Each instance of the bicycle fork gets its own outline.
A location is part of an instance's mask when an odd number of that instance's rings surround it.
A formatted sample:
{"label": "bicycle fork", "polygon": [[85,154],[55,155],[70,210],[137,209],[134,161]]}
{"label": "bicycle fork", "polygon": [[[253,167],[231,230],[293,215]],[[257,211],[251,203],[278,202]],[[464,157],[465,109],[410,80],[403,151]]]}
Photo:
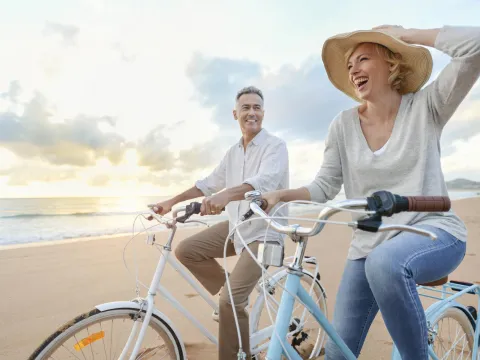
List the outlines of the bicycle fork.
{"label": "bicycle fork", "polygon": [[[148,291],[148,295],[141,306],[139,311],[136,315],[132,329],[132,330],[125,346],[118,360],[125,360],[129,350],[135,340],[136,335],[140,326],[140,331],[134,347],[128,360],[135,360],[142,344],[144,338],[151,319],[154,307],[154,296],[156,295],[156,291],[168,258],[170,251],[161,251],[161,258],[158,264],[153,278]],[[141,328],[140,323],[138,320],[141,318],[145,302],[146,306],[145,314]]]}

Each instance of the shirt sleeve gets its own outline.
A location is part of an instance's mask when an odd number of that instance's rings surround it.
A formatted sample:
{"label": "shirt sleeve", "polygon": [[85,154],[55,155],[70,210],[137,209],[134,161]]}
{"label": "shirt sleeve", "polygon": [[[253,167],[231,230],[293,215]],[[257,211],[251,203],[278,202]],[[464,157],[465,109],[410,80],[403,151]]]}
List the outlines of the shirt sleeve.
{"label": "shirt sleeve", "polygon": [[288,151],[285,142],[279,141],[278,143],[268,147],[263,154],[258,172],[255,176],[245,179],[243,183],[251,185],[256,190],[263,192],[273,191],[279,189],[279,186],[284,177],[285,172],[289,173],[289,168]]}
{"label": "shirt sleeve", "polygon": [[324,157],[322,165],[315,178],[310,184],[304,187],[310,192],[311,201],[323,203],[334,198],[339,192],[343,183],[343,177],[339,147],[339,141],[335,119],[330,126],[325,143]]}
{"label": "shirt sleeve", "polygon": [[429,107],[438,128],[442,129],[454,113],[480,76],[480,27],[457,27],[445,26],[440,30],[435,42],[435,48],[443,52],[452,57],[451,61],[441,72],[435,81],[430,84],[423,90],[426,94]]}
{"label": "shirt sleeve", "polygon": [[226,166],[228,157],[230,152],[227,153],[222,160],[212,172],[208,176],[203,179],[196,181],[195,186],[206,196],[210,196],[218,192],[226,187]]}

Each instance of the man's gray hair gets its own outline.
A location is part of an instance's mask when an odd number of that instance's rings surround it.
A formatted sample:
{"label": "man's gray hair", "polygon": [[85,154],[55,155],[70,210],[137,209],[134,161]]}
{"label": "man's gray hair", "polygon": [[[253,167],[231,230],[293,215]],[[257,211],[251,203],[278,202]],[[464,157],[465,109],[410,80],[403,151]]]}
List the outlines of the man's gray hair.
{"label": "man's gray hair", "polygon": [[241,96],[247,94],[255,94],[259,96],[262,100],[263,101],[264,99],[263,94],[261,90],[253,86],[249,86],[243,88],[238,91],[236,97],[236,101],[238,101]]}

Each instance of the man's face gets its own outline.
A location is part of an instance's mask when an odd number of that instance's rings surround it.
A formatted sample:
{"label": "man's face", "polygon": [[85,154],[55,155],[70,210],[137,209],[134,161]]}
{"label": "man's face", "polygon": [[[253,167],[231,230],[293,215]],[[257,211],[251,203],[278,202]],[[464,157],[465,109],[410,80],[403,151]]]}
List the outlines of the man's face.
{"label": "man's face", "polygon": [[244,94],[237,100],[236,107],[233,113],[235,120],[238,120],[242,133],[253,138],[256,134],[260,132],[262,128],[262,123],[264,115],[263,100],[259,95],[255,94]]}

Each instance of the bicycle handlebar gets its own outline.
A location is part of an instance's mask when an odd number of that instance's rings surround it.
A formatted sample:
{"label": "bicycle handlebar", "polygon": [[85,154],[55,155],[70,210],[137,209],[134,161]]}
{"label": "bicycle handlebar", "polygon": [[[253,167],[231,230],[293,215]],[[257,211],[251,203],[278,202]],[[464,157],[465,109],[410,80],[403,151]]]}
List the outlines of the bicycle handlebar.
{"label": "bicycle handlebar", "polygon": [[[432,232],[407,225],[385,225],[381,224],[381,216],[390,216],[396,213],[407,211],[420,211],[424,212],[439,211],[449,211],[451,203],[449,197],[437,196],[413,196],[405,197],[393,194],[386,191],[380,191],[364,199],[355,199],[340,201],[331,207],[327,206],[319,213],[318,220],[326,220],[335,214],[345,209],[359,209],[368,210],[373,213],[373,217],[355,222],[349,223],[349,226],[371,232],[382,232],[396,230],[406,231],[430,237],[433,241],[438,237]],[[261,192],[253,190],[245,194],[245,199],[250,201],[250,208],[254,213],[263,218],[278,232],[288,235],[294,235],[308,237],[317,235],[324,227],[325,223],[317,223],[311,228],[304,227],[299,225],[282,225],[272,219],[263,211],[259,205],[261,202]]]}
{"label": "bicycle handlebar", "polygon": [[[176,222],[184,223],[193,215],[201,213],[201,202],[191,202],[190,204],[176,208],[172,212],[173,217]],[[150,209],[151,216],[153,216],[157,221],[161,221],[157,217],[158,215],[156,211],[160,210],[156,204],[147,205]],[[184,215],[177,217],[178,213],[184,211],[185,213]],[[222,211],[226,210],[223,207]]]}
{"label": "bicycle handlebar", "polygon": [[[318,216],[318,220],[326,220],[335,214],[345,209],[361,209],[369,211],[374,216],[347,224],[351,227],[370,232],[380,232],[396,230],[411,232],[430,237],[435,241],[436,235],[429,231],[407,225],[382,225],[381,220],[382,215],[388,217],[401,212],[438,212],[450,210],[451,204],[449,197],[441,196],[401,196],[385,191],[378,191],[363,199],[351,199],[337,202],[332,206],[326,206]],[[270,218],[264,211],[268,206],[267,201],[261,197],[261,191],[256,190],[245,193],[245,199],[250,202],[250,210],[240,218],[243,222],[254,214],[264,218],[278,233],[308,237],[317,235],[325,227],[326,222],[318,222],[311,228],[296,225],[282,225]],[[174,221],[183,223],[193,215],[200,213],[201,203],[193,202],[188,205],[173,209],[173,215]],[[155,212],[159,210],[155,205],[148,205],[151,214],[157,221],[162,222],[161,217]],[[186,212],[183,216],[177,217],[180,211]]]}

